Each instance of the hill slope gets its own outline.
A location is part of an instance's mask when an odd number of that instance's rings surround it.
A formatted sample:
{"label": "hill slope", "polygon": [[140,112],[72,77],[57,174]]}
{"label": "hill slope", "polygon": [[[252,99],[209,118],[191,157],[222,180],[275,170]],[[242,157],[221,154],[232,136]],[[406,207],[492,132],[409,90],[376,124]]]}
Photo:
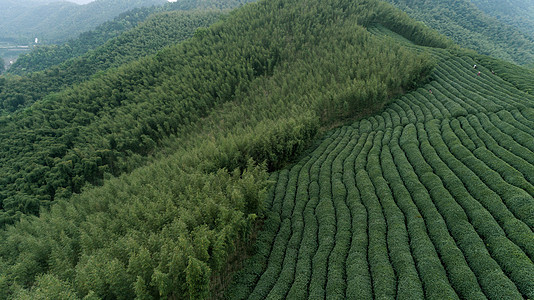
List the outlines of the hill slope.
{"label": "hill slope", "polygon": [[502,22],[515,27],[534,38],[534,2],[527,0],[509,0],[505,1],[491,0],[471,0],[479,9],[489,15],[497,18]]}
{"label": "hill slope", "polygon": [[[182,45],[169,48],[157,54],[129,64],[89,81],[49,96],[27,108],[0,118],[0,136],[2,148],[0,184],[4,187],[0,193],[4,215],[8,220],[20,212],[36,213],[40,205],[79,190],[87,182],[99,184],[106,173],[116,175],[136,167],[130,160],[139,161],[154,151],[161,141],[181,128],[204,116],[216,106],[233,100],[247,89],[250,83],[271,74],[282,58],[292,61],[302,51],[315,48],[308,45],[315,38],[303,29],[302,39],[275,42],[279,24],[274,23],[269,34],[257,24],[249,30],[244,24],[232,29],[224,28],[224,33],[230,40],[222,39],[210,31],[199,31],[193,40]],[[347,86],[333,91],[322,91],[326,96],[316,96],[308,101],[315,103],[309,109],[325,118],[338,114],[346,116],[363,108],[374,109],[393,95],[412,86],[427,73],[431,65],[427,58],[409,54],[396,46],[372,42],[365,51],[355,45],[350,48],[368,61],[369,67],[359,67],[359,60],[351,63],[352,58],[341,53],[325,54],[327,46],[321,43],[319,53],[333,61],[315,61],[316,57],[309,57],[307,62],[294,68],[305,68],[305,74],[326,68],[340,69],[334,77],[318,75],[319,86],[331,86],[347,82]],[[413,35],[423,43],[446,46],[446,41],[400,14],[391,18],[389,26]],[[382,9],[380,17],[393,15],[392,8],[387,9],[373,2],[371,9]],[[239,27],[251,35],[250,42],[239,36]],[[375,16],[362,14],[361,22],[371,22]],[[345,60],[346,67],[340,68],[338,60]],[[314,63],[326,65],[309,70]],[[371,57],[380,52],[381,60]],[[344,68],[362,68],[357,72]],[[369,40],[364,36],[363,45]],[[303,76],[292,74],[295,79]],[[392,47],[387,52],[383,47]],[[343,47],[350,47],[344,41]]]}
{"label": "hill slope", "polygon": [[[156,14],[134,28],[108,41],[102,45],[80,56],[67,60],[59,65],[50,67],[43,71],[35,72],[20,76],[6,75],[0,83],[0,113],[13,112],[32,105],[51,93],[57,92],[69,86],[83,82],[89,79],[98,72],[103,72],[110,68],[117,67],[155,53],[159,50],[190,38],[199,27],[205,27],[214,23],[223,13],[219,11],[208,11],[186,12],[178,11]],[[55,51],[46,51],[45,56],[54,55]]]}
{"label": "hill slope", "polygon": [[408,13],[412,17],[423,22],[428,26],[435,29],[453,40],[461,46],[475,50],[480,53],[521,65],[530,66],[534,64],[534,36],[526,34],[511,26],[504,23],[480,10],[469,0],[453,0],[437,1],[415,0],[386,0]]}
{"label": "hill slope", "polygon": [[[413,88],[427,76],[433,65],[429,55],[412,51],[391,40],[378,39],[364,28],[372,24],[381,24],[423,45],[445,47],[450,43],[390,6],[377,1],[261,1],[243,7],[209,29],[198,30],[192,39],[73,87],[2,119],[2,145],[17,145],[3,152],[3,196],[4,221],[12,222],[23,213],[32,213],[41,205],[39,217],[24,216],[1,232],[0,259],[0,297],[53,297],[54,293],[107,298],[159,297],[204,298],[223,280],[228,262],[249,241],[255,219],[262,214],[262,199],[267,182],[266,169],[275,170],[300,153],[313,139],[319,128],[379,109],[396,95]],[[103,177],[129,171],[150,160],[154,162],[118,178],[103,181]],[[85,182],[102,183],[102,187],[86,188],[66,200],[71,192],[79,192]]]}
{"label": "hill slope", "polygon": [[50,43],[64,41],[74,37],[81,33],[89,30],[108,20],[112,19],[121,13],[137,7],[165,4],[166,0],[97,0],[84,5],[78,5],[68,2],[53,2],[45,4],[36,3],[30,6],[24,3],[1,0],[0,5],[6,13],[2,17],[0,23],[0,40],[13,40],[19,43],[28,43],[33,41],[35,37],[39,38],[42,42]]}
{"label": "hill slope", "polygon": [[[326,296],[341,299],[520,299],[534,297],[534,126],[534,97],[519,90],[480,64],[477,57],[451,55],[444,51],[435,51],[439,61],[429,84],[394,101],[379,114],[331,131],[315,150],[292,167],[273,174],[270,179],[276,182],[267,199],[267,218],[255,248],[257,253],[247,264],[228,294],[228,299],[322,299]],[[384,30],[372,30],[380,34]]]}
{"label": "hill slope", "polygon": [[63,44],[43,45],[35,46],[32,51],[18,57],[17,61],[10,67],[7,73],[21,75],[37,71],[41,71],[53,66],[60,64],[69,59],[80,56],[87,52],[100,46],[109,40],[118,36],[125,32],[134,28],[144,21],[150,15],[156,12],[159,7],[144,7],[127,11],[121,14],[114,19],[97,26],[95,29],[82,33],[74,39],[69,40]]}
{"label": "hill slope", "polygon": [[[172,3],[167,3],[161,6],[144,7],[133,9],[121,14],[117,17],[98,26],[93,30],[81,34],[76,38],[59,45],[45,45],[37,47],[31,52],[20,57],[14,65],[9,69],[9,73],[21,75],[43,70],[53,66],[58,65],[68,60],[82,55],[101,46],[112,39],[132,30],[143,22],[150,16],[158,13],[174,11],[211,10],[223,10],[232,9],[249,2],[248,0],[213,0],[203,1],[183,0]],[[172,43],[172,38],[168,43]],[[135,34],[131,32],[130,35]]]}

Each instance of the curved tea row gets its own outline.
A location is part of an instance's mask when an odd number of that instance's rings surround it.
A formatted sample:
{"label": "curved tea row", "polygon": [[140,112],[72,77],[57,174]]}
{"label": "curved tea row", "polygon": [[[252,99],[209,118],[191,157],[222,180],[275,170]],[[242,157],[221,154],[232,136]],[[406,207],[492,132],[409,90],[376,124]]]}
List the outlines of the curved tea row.
{"label": "curved tea row", "polygon": [[472,69],[475,62],[470,57],[454,58],[435,52],[439,60],[431,82],[426,87],[405,95],[384,109],[382,113],[330,132],[313,152],[290,168],[272,175],[275,184],[267,201],[267,219],[257,241],[256,254],[248,262],[227,295],[231,299],[368,299],[374,298],[403,299],[521,299],[534,297],[534,97],[518,90],[482,66]]}

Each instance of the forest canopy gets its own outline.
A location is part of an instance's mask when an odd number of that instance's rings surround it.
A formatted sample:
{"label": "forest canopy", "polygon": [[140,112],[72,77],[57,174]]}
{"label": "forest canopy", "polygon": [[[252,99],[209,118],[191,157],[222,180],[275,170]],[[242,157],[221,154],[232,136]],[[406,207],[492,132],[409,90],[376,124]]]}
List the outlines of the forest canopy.
{"label": "forest canopy", "polygon": [[[191,37],[197,28],[208,26],[218,20],[222,13],[217,11],[207,11],[189,12],[175,11],[155,14],[140,25],[108,41],[102,45],[79,56],[67,60],[59,65],[50,67],[43,71],[34,72],[23,76],[14,76],[7,74],[2,88],[0,92],[0,112],[13,112],[29,106],[51,93],[59,91],[69,86],[86,81],[96,74],[104,72],[109,69],[157,52],[159,50]],[[56,54],[48,48],[46,56]],[[35,64],[40,64],[41,59],[47,60],[42,56]]]}
{"label": "forest canopy", "polygon": [[[90,80],[49,95],[27,107],[0,117],[0,181],[1,221],[6,227],[0,236],[0,284],[1,298],[50,296],[55,292],[76,297],[125,298],[147,298],[170,297],[199,299],[211,294],[213,276],[223,274],[228,259],[248,242],[256,219],[263,214],[263,199],[269,182],[267,171],[279,169],[307,148],[320,129],[376,111],[402,92],[415,88],[427,79],[435,64],[431,55],[423,51],[413,51],[413,44],[442,48],[453,46],[451,42],[391,6],[375,0],[332,0],[326,1],[274,0],[246,5],[210,27],[196,30],[192,38],[143,58],[99,74]],[[403,41],[370,33],[374,27],[403,35]]]}

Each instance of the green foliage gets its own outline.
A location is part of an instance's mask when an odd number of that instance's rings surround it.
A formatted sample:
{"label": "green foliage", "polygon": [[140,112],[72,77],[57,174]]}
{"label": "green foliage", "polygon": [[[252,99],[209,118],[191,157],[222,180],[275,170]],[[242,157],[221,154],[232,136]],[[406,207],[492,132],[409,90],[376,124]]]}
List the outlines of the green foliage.
{"label": "green foliage", "polygon": [[507,62],[499,60],[486,56],[478,56],[477,60],[486,65],[498,76],[509,82],[517,88],[525,92],[530,94],[534,94],[534,81],[532,80],[534,77],[534,70],[522,67],[513,66],[513,65]]}
{"label": "green foliage", "polygon": [[[74,84],[84,82],[99,72],[101,77],[104,71],[134,61],[191,37],[198,27],[209,26],[219,18],[220,13],[214,12],[168,12],[154,15],[145,22],[134,28],[108,41],[102,45],[80,56],[67,60],[59,65],[50,67],[44,71],[31,73],[24,76],[6,76],[6,82],[0,93],[0,98],[3,110],[12,112],[37,102],[47,95],[65,88]],[[47,56],[51,55],[56,57],[56,53],[48,53]]]}
{"label": "green foliage", "polygon": [[65,282],[52,275],[46,274],[37,278],[35,284],[30,291],[21,289],[15,292],[14,298],[21,299],[28,299],[26,300],[35,299],[41,300],[50,299],[66,299],[73,300],[77,299],[76,294],[72,288]]}
{"label": "green foliage", "polygon": [[195,258],[191,257],[188,264],[187,268],[185,269],[186,275],[186,280],[188,285],[189,295],[189,299],[204,299],[208,298],[209,294],[209,283],[211,270],[209,268],[206,264],[200,261]]}
{"label": "green foliage", "polygon": [[[266,216],[252,257],[229,292],[227,298],[373,298],[434,299],[533,298],[533,250],[532,127],[534,120],[534,98],[491,72],[488,66],[456,50],[443,49],[449,42],[425,28],[377,1],[294,1],[265,1],[243,7],[214,26],[196,31],[192,39],[108,72],[0,118],[2,145],[2,205],[5,228],[0,235],[0,298],[77,297],[82,298],[201,299],[212,297],[212,276],[224,275],[229,258],[252,238],[252,228],[256,218]],[[268,172],[282,168],[305,150],[321,128],[385,108],[379,113],[328,133],[312,150],[290,167],[268,176]],[[429,84],[389,103],[397,95],[416,86],[430,74]],[[40,216],[23,216],[38,211]],[[88,187],[87,182],[103,186]]]}
{"label": "green foliage", "polygon": [[[21,56],[9,70],[10,74],[23,75],[38,71],[43,71],[51,67],[59,65],[67,61],[86,54],[81,63],[87,64],[86,68],[93,68],[90,64],[109,64],[115,61],[114,67],[120,65],[116,60],[109,61],[110,57],[103,57],[94,61],[96,57],[103,54],[115,57],[119,54],[122,58],[121,63],[127,62],[124,58],[138,58],[153,53],[167,45],[171,45],[183,39],[183,26],[190,26],[195,22],[201,21],[192,18],[195,14],[181,16],[185,19],[174,26],[166,22],[173,22],[179,15],[175,15],[167,20],[162,20],[165,16],[164,12],[179,11],[211,11],[212,15],[216,11],[235,8],[248,2],[240,0],[211,0],[209,1],[180,1],[159,6],[141,7],[122,13],[113,20],[105,22],[94,29],[82,33],[77,37],[62,44],[52,45],[39,45],[32,52]],[[74,62],[72,61],[60,68],[68,68],[69,64],[72,69]],[[126,43],[121,50],[117,48],[118,44]],[[152,25],[160,28],[151,31]],[[200,26],[207,26],[211,23],[205,23]],[[96,51],[91,54],[86,53],[92,50]],[[165,25],[157,24],[162,21]],[[144,50],[140,55],[139,50]],[[149,17],[151,20],[145,23]],[[108,55],[108,51],[114,51]],[[144,34],[148,36],[139,36]]]}
{"label": "green foliage", "polygon": [[[510,1],[501,2],[490,0],[491,4],[479,3],[486,0],[457,0],[437,1],[415,0],[386,0],[406,12],[412,17],[423,22],[430,27],[445,35],[463,47],[469,48],[481,53],[521,65],[532,65],[534,61],[534,35],[526,33],[508,24],[506,20],[500,20],[492,16],[501,11],[503,7],[520,6]],[[533,12],[524,10],[521,15]],[[514,18],[519,17],[519,14],[514,14]],[[479,9],[475,4],[484,7]],[[498,5],[497,9],[493,8]]]}
{"label": "green foliage", "polygon": [[14,39],[24,43],[31,41],[36,37],[42,42],[53,42],[64,41],[74,37],[81,33],[89,30],[109,20],[126,11],[139,7],[157,5],[162,5],[166,2],[163,0],[100,0],[84,5],[76,5],[70,2],[56,2],[47,4],[35,3],[8,3],[0,3],[2,6],[6,5],[10,10],[10,14],[5,15],[0,23],[0,30],[2,34],[0,38],[5,39]]}
{"label": "green foliage", "polygon": [[528,34],[532,37],[534,37],[534,23],[532,17],[534,13],[534,5],[531,1],[525,0],[506,1],[504,2],[493,0],[472,0],[473,3],[481,10],[490,15],[495,17],[504,23],[511,25]]}
{"label": "green foliage", "polygon": [[[237,241],[244,238],[251,221],[243,218],[248,201],[256,201],[262,197],[265,184],[264,171],[260,168],[252,167],[242,172],[206,174],[196,171],[191,172],[195,166],[188,167],[189,171],[173,168],[177,164],[184,166],[183,154],[178,154],[173,158],[155,168],[140,170],[128,184],[115,180],[102,188],[93,190],[69,202],[65,201],[27,224],[36,228],[48,228],[37,233],[47,243],[38,247],[30,246],[38,237],[18,226],[9,229],[4,233],[10,236],[2,247],[2,257],[11,262],[20,262],[15,266],[2,272],[12,278],[23,278],[22,271],[37,271],[35,263],[27,264],[34,259],[40,260],[44,254],[53,257],[63,257],[67,254],[65,241],[70,240],[75,250],[73,260],[66,262],[72,273],[60,273],[56,262],[51,269],[69,289],[73,289],[81,297],[92,294],[101,298],[131,299],[135,294],[156,297],[160,295],[188,293],[192,296],[204,295],[209,289],[209,270],[219,270],[223,265],[229,251],[233,251]],[[152,173],[152,178],[157,174],[166,174],[167,180],[148,189],[145,172]],[[28,253],[41,248],[40,257]],[[67,215],[74,215],[67,224],[62,219]],[[20,253],[10,252],[14,247],[18,248]],[[20,261],[18,257],[26,257],[26,262]]]}
{"label": "green foliage", "polygon": [[[79,192],[86,182],[100,184],[106,174],[117,175],[131,170],[144,162],[148,156],[171,135],[187,137],[197,130],[198,121],[208,115],[214,107],[222,106],[219,116],[205,119],[202,131],[220,128],[223,134],[232,136],[247,135],[256,142],[245,145],[235,143],[231,147],[238,150],[230,157],[221,157],[222,161],[210,161],[211,169],[244,167],[249,156],[259,162],[265,161],[270,169],[275,169],[301,150],[314,135],[319,126],[317,114],[323,124],[382,107],[390,98],[425,77],[433,64],[428,55],[414,53],[391,41],[374,38],[362,27],[353,21],[366,7],[354,6],[345,12],[335,12],[341,19],[333,26],[321,18],[314,20],[318,25],[313,31],[297,22],[291,30],[276,23],[261,20],[276,17],[279,23],[293,24],[292,10],[274,15],[265,3],[244,8],[223,22],[188,41],[108,72],[89,81],[49,96],[27,108],[1,118],[1,134],[6,155],[2,157],[3,178],[1,185],[7,187],[0,196],[3,205],[2,222],[7,224],[16,218],[17,212],[37,214],[40,205]],[[302,20],[309,20],[318,8],[312,6],[302,12]],[[298,33],[299,40],[278,38]],[[23,95],[14,98],[15,104],[25,100]],[[381,53],[383,59],[377,60],[376,53]],[[229,124],[221,127],[220,119]],[[365,19],[363,23],[378,23]],[[225,132],[236,125],[235,131]],[[319,35],[325,37],[316,42]],[[244,110],[235,110],[236,105]]]}
{"label": "green foliage", "polygon": [[408,40],[418,45],[439,48],[446,48],[451,47],[455,44],[450,40],[435,31],[431,30],[424,24],[412,21],[414,20],[403,11],[398,10],[392,6],[380,1],[381,8],[377,17],[381,24],[391,30],[402,36]]}
{"label": "green foliage", "polygon": [[106,22],[89,31],[84,32],[75,38],[69,40],[62,44],[38,45],[34,47],[31,52],[20,56],[10,69],[8,73],[16,75],[22,75],[38,71],[42,71],[48,68],[62,63],[68,60],[82,55],[91,50],[99,47],[109,40],[115,38],[123,33],[133,29],[144,21],[152,14],[159,9],[155,7],[145,7],[130,10],[121,14],[114,19]]}

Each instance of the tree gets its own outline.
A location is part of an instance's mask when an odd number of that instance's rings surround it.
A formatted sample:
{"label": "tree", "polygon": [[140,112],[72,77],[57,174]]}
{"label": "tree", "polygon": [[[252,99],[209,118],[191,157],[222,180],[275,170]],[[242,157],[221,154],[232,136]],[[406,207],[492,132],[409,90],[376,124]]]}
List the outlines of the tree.
{"label": "tree", "polygon": [[186,278],[189,289],[189,293],[190,299],[204,299],[208,297],[209,293],[209,284],[211,272],[210,268],[203,262],[193,257],[190,257],[188,266],[186,269]]}

